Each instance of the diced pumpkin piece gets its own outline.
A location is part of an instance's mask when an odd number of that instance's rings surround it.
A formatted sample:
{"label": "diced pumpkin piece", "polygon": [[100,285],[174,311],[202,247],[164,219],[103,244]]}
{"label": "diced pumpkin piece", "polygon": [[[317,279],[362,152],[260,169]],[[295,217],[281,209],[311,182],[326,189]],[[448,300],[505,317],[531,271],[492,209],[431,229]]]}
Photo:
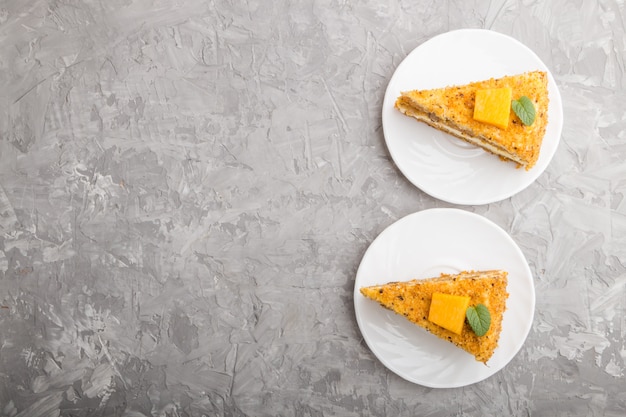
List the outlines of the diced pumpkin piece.
{"label": "diced pumpkin piece", "polygon": [[469,305],[470,297],[466,296],[462,296],[440,293],[434,293],[431,302],[428,320],[440,326],[457,334],[461,334],[466,315],[466,311]]}
{"label": "diced pumpkin piece", "polygon": [[474,113],[473,118],[478,121],[496,126],[503,129],[508,127],[511,105],[512,91],[510,87],[483,89],[476,91]]}

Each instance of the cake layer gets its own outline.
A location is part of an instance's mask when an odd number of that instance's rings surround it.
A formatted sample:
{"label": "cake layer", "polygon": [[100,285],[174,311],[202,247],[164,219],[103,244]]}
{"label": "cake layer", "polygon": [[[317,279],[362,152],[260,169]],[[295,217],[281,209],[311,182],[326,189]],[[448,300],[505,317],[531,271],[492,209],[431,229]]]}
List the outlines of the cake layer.
{"label": "cake layer", "polygon": [[[415,90],[404,92],[396,99],[395,107],[404,114],[427,124],[437,129],[480,147],[507,160],[513,161],[529,170],[534,166],[538,159],[548,120],[548,104],[547,73],[542,71],[533,71],[522,74],[475,82],[464,85],[425,90]],[[524,125],[514,112],[510,112],[508,126],[504,128],[474,120],[474,112],[476,92],[481,89],[511,88],[512,98],[516,100],[523,96],[528,97],[535,107],[536,115],[534,122],[529,126]]]}
{"label": "cake layer", "polygon": [[[416,279],[405,282],[392,282],[385,284],[360,288],[361,294],[377,302],[384,307],[393,311],[435,335],[454,344],[472,354],[480,362],[487,363],[497,346],[502,326],[502,320],[508,296],[507,289],[507,272],[499,270],[487,271],[465,271],[455,275],[443,274],[438,277],[423,279]],[[459,334],[439,326],[428,319],[433,293],[440,293],[470,297],[470,307],[481,303],[489,310],[491,317],[491,325],[485,336],[477,336],[466,320]]]}

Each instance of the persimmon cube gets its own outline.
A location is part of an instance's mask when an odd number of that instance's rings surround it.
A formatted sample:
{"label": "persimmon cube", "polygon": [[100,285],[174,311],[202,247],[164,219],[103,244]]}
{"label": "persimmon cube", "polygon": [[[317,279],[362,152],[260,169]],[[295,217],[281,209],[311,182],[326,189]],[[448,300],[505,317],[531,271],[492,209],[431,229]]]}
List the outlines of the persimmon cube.
{"label": "persimmon cube", "polygon": [[508,126],[511,105],[512,91],[510,87],[495,88],[476,90],[475,103],[473,118],[478,121],[496,126],[505,130]]}
{"label": "persimmon cube", "polygon": [[428,320],[440,326],[457,334],[461,334],[466,315],[466,311],[469,305],[470,297],[466,296],[462,296],[440,293],[434,293],[431,302]]}

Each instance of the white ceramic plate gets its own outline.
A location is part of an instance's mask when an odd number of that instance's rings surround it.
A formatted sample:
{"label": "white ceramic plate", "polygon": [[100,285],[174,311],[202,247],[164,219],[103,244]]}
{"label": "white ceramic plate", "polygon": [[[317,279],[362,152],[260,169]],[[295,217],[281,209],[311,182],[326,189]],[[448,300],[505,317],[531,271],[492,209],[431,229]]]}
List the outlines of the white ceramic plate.
{"label": "white ceramic plate", "polygon": [[[418,188],[436,198],[455,204],[475,205],[486,204],[505,199],[519,192],[534,182],[546,168],[554,155],[560,140],[563,121],[562,103],[558,88],[549,70],[536,54],[517,40],[493,31],[474,29],[465,29],[449,32],[432,38],[413,50],[397,68],[388,85],[383,103],[382,116],[384,135],[391,156],[402,173]],[[402,91],[445,87],[451,85],[465,84],[474,81],[522,73],[530,70],[542,70],[548,72],[548,86],[549,98],[548,123],[538,162],[531,170],[517,169],[515,163],[505,163],[495,156],[404,115],[394,108],[395,101]]]}
{"label": "white ceramic plate", "polygon": [[[533,278],[523,253],[506,232],[484,217],[458,209],[430,209],[406,216],[384,230],[374,241],[366,252],[359,267],[355,280],[354,299],[357,322],[365,340],[372,351],[387,368],[409,381],[433,388],[460,387],[481,381],[502,369],[517,353],[526,339],[534,316],[535,296]],[[436,277],[441,273],[457,273],[463,270],[501,269],[508,271],[508,297],[499,344],[487,365],[475,360],[472,355],[441,339],[363,296],[359,291],[361,287],[386,283],[392,281],[406,281],[416,278]]]}

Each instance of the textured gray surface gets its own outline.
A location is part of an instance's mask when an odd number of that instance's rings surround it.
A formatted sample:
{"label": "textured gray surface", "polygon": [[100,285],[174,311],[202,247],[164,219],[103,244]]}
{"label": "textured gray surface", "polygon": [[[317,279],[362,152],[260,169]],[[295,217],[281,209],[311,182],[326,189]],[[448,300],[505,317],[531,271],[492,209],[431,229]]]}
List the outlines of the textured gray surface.
{"label": "textured gray surface", "polygon": [[[626,150],[625,87],[626,13],[624,1],[371,1],[261,2],[141,0],[3,0],[0,5],[0,416],[315,416],[626,415]],[[362,255],[377,234],[399,218],[422,209],[448,206],[413,187],[395,167],[384,144],[380,115],[383,93],[396,66],[413,48],[436,34],[464,27],[487,28],[512,35],[533,49],[551,69],[563,96],[565,121],[561,144],[548,170],[524,192],[496,204],[462,208],[484,215],[506,229],[523,249],[535,276],[538,309],[527,343],[509,365],[488,380],[465,388],[435,390],[408,383],[383,367],[364,344],[355,320],[352,299],[354,277]]]}

